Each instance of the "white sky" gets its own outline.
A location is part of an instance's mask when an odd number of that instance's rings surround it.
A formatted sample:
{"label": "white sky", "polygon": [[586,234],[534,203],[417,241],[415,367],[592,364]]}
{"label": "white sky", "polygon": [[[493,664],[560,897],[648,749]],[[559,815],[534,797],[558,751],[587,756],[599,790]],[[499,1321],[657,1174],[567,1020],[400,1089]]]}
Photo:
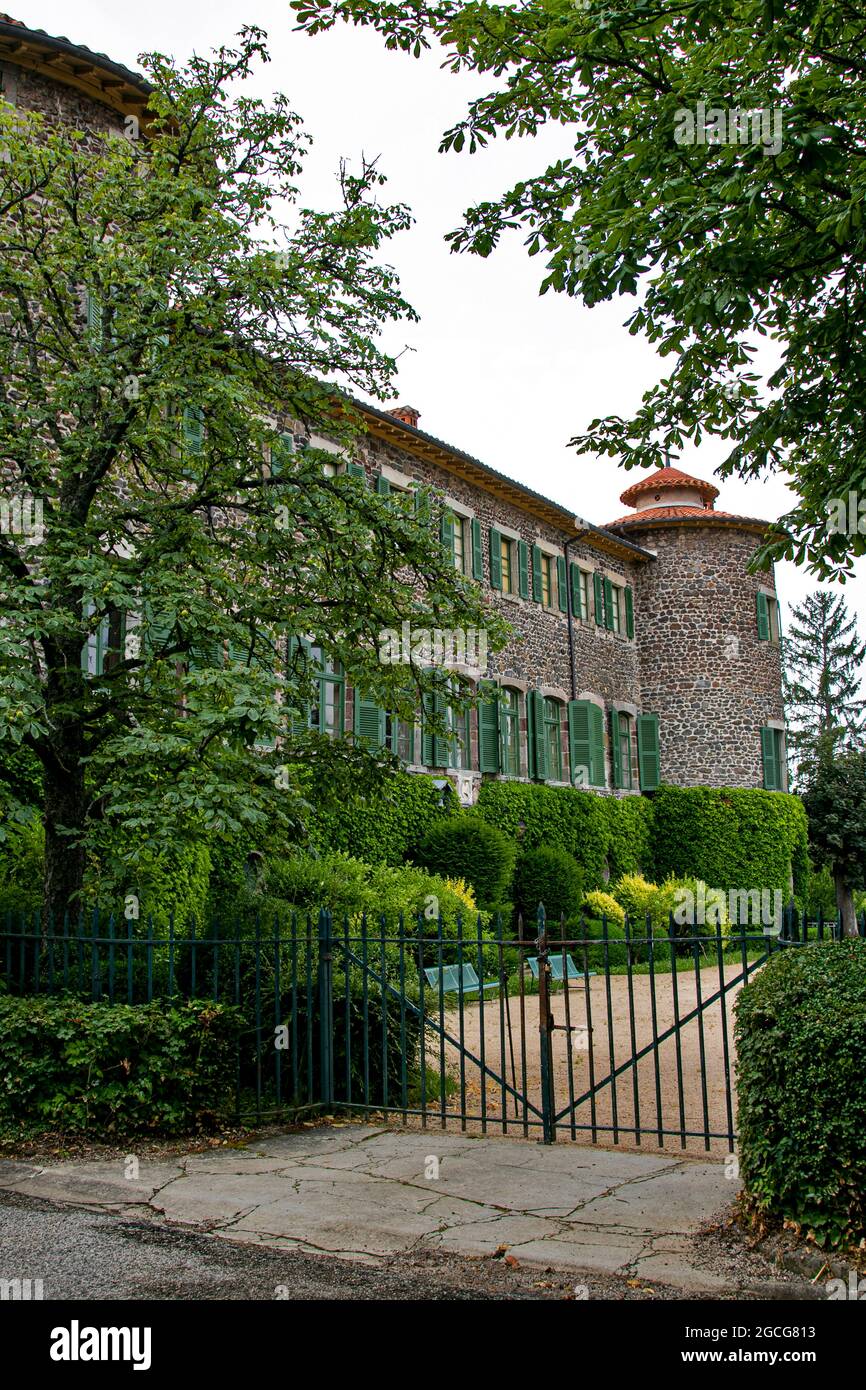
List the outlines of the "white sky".
{"label": "white sky", "polygon": [[[154,0],[142,6],[97,0],[6,0],[14,17],[136,67],[139,52],[156,49],[181,58],[230,41],[245,22],[267,30],[272,63],[255,77],[257,92],[285,91],[315,141],[301,190],[309,206],[331,205],[339,157],[377,156],[390,181],[382,196],[411,205],[417,224],[390,244],[386,257],[399,269],[404,294],[421,315],[421,324],[404,326],[394,347],[412,348],[401,356],[398,398],[387,404],[410,403],[421,411],[421,427],[602,525],[627,511],[617,498],[637,477],[610,460],[576,456],[566,443],[600,414],[631,414],[645,389],[663,374],[663,363],[644,340],[630,337],[623,325],[635,301],[622,299],[590,310],[558,294],[537,295],[544,258],[529,259],[516,235],[488,259],[451,255],[443,239],[466,206],[497,193],[547,160],[568,152],[568,131],[557,127],[533,142],[500,142],[479,155],[438,155],[439,135],[458,119],[479,82],[443,72],[433,54],[420,61],[387,51],[377,34],[344,26],[314,39],[293,32],[288,0]],[[761,482],[725,481],[717,505],[723,510],[769,518],[779,517],[791,504],[783,482],[769,477]],[[813,577],[787,563],[776,568],[779,589],[786,606],[817,586]],[[711,441],[673,462],[709,478],[727,446]],[[844,593],[866,637],[866,559]]]}

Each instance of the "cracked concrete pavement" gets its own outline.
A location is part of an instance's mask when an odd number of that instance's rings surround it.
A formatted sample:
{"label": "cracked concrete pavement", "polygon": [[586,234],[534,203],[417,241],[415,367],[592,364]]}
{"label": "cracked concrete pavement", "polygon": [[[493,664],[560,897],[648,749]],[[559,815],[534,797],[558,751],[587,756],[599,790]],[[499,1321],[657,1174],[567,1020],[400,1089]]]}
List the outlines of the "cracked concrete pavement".
{"label": "cracked concrete pavement", "polygon": [[504,1246],[522,1262],[546,1267],[663,1281],[696,1295],[732,1295],[731,1280],[693,1262],[691,1241],[699,1226],[731,1202],[736,1187],[725,1176],[724,1163],[559,1144],[548,1147],[513,1139],[335,1124],[251,1140],[245,1148],[219,1149],[161,1162],[140,1159],[138,1177],[127,1177],[128,1166],[121,1159],[42,1166],[25,1162],[0,1161],[0,1190],[105,1212],[188,1225],[232,1241],[330,1255],[372,1264],[399,1253],[426,1248],[462,1255],[490,1256]]}

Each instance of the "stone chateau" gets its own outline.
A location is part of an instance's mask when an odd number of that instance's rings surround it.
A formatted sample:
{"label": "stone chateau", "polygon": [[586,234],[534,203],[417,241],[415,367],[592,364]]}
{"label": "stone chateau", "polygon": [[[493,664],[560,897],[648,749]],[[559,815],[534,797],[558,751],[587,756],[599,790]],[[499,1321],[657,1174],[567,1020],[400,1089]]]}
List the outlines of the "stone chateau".
{"label": "stone chateau", "polygon": [[[453,779],[464,802],[472,802],[482,777],[505,777],[581,786],[614,796],[649,792],[659,785],[787,789],[777,603],[773,573],[749,574],[747,566],[767,522],[716,509],[717,487],[670,467],[642,476],[621,494],[625,514],[599,527],[419,428],[419,413],[408,406],[389,411],[363,406],[368,432],[354,462],[331,464],[361,473],[381,494],[430,485],[442,494],[442,508],[432,520],[456,566],[482,585],[487,599],[515,629],[510,646],[490,659],[484,703],[468,715],[450,719],[450,738],[428,735],[422,720],[414,727],[402,725],[346,687],[339,671],[323,663],[312,723],[335,736],[353,731],[392,747],[408,767]],[[98,53],[0,15],[0,99],[82,129],[122,131],[132,117],[145,127],[148,87],[142,77]],[[288,443],[301,445],[289,422],[285,422]]]}

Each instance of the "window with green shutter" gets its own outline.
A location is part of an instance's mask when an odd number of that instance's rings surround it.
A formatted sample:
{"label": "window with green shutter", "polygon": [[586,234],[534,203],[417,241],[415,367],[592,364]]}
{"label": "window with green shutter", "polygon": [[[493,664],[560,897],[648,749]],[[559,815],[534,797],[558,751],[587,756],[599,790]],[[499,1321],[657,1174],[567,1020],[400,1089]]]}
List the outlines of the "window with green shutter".
{"label": "window with green shutter", "polygon": [[188,452],[198,455],[202,452],[204,437],[204,414],[201,408],[196,406],[185,406],[182,413],[182,429],[184,445]]}
{"label": "window with green shutter", "polygon": [[471,522],[471,571],[473,580],[483,580],[483,559],[481,525],[478,519],[473,518]]}
{"label": "window with green shutter", "polygon": [[270,459],[270,477],[279,477],[284,471],[290,467],[292,457],[295,451],[295,442],[293,434],[286,432],[281,432],[271,446]]}
{"label": "window with green shutter", "polygon": [[355,707],[354,731],[356,738],[364,741],[376,748],[384,746],[385,742],[385,711],[375,702],[364,698],[356,692]]}
{"label": "window with green shutter", "polygon": [[607,630],[615,630],[614,602],[614,595],[613,586],[611,580],[605,577],[603,580],[603,596],[604,618],[604,625]]}
{"label": "window with green shutter", "polygon": [[422,763],[429,768],[444,768],[450,766],[452,753],[449,734],[440,732],[441,728],[448,723],[448,707],[447,696],[442,688],[424,693],[422,716]]}
{"label": "window with green shutter", "polygon": [[596,625],[603,626],[605,621],[603,576],[596,570],[593,575],[594,611],[594,617]]}
{"label": "window with green shutter", "polygon": [[384,743],[386,748],[398,757],[404,765],[414,764],[415,730],[414,724],[404,720],[395,715],[385,712],[384,717]]}
{"label": "window with green shutter", "polygon": [[442,513],[440,521],[440,539],[445,553],[453,562],[455,558],[455,529],[456,521],[453,513],[446,509]]}
{"label": "window with green shutter", "polygon": [[499,694],[499,707],[498,711],[501,743],[501,771],[508,776],[519,777],[521,772],[520,705],[520,694],[516,689],[502,688]]}
{"label": "window with green shutter", "polygon": [[391,490],[391,485],[390,480],[381,472],[375,475],[375,489],[378,495],[385,497],[390,496]]}
{"label": "window with green shutter", "polygon": [[530,774],[535,780],[544,781],[548,776],[547,754],[548,750],[544,717],[544,698],[539,690],[529,690],[527,697],[529,733]]}
{"label": "window with green shutter", "polygon": [[757,630],[759,640],[769,641],[771,635],[768,596],[759,590],[756,597],[757,615]]}
{"label": "window with green shutter", "polygon": [[764,786],[766,790],[780,791],[784,790],[785,747],[783,734],[781,730],[770,727],[762,727],[761,734]]}
{"label": "window with green shutter", "polygon": [[502,590],[502,535],[496,528],[490,528],[489,536],[490,581],[491,587],[498,590]]}
{"label": "window with green shutter", "polygon": [[366,479],[366,473],[363,465],[355,462],[349,462],[346,467],[346,476],[357,479],[363,483]]}
{"label": "window with green shutter", "polygon": [[598,785],[597,764],[594,760],[592,743],[593,739],[592,712],[601,713],[591,701],[574,700],[569,702],[567,710],[570,774],[571,782],[577,786]]}
{"label": "window with green shutter", "polygon": [[85,309],[88,334],[94,344],[101,347],[104,341],[103,307],[101,298],[93,291],[88,290],[85,294]]}
{"label": "window with green shutter", "polygon": [[624,590],[626,634],[629,639],[634,639],[634,606],[633,591],[630,586],[626,586]]}
{"label": "window with green shutter", "polygon": [[544,698],[543,714],[546,750],[546,776],[550,781],[563,781],[561,719],[561,703],[553,698]]}
{"label": "window with green shutter", "polygon": [[423,490],[419,487],[414,490],[414,509],[417,520],[424,524],[428,524],[431,517],[431,501],[429,493]]}
{"label": "window with green shutter", "polygon": [[572,561],[569,566],[570,574],[571,602],[573,616],[578,619],[582,619],[586,616],[583,607],[582,582],[581,584],[582,573],[579,566]]}
{"label": "window with green shutter", "polygon": [[528,599],[530,592],[529,569],[529,548],[526,542],[518,540],[518,591],[521,598]]}
{"label": "window with green shutter", "polygon": [[609,719],[613,781],[614,787],[618,789],[632,789],[631,734],[631,718],[626,712],[611,709]]}
{"label": "window with green shutter", "polygon": [[483,697],[478,706],[478,726],[479,768],[480,772],[498,773],[500,769],[500,701],[498,688],[492,682],[483,682],[479,688],[479,694]]}
{"label": "window with green shutter", "polygon": [[532,549],[532,596],[534,601],[541,603],[543,602],[543,578],[542,553],[539,546],[533,544]]}
{"label": "window with green shutter", "polygon": [[328,659],[320,646],[310,647],[310,660],[314,664],[317,687],[317,697],[310,712],[310,727],[322,735],[334,738],[342,735],[345,728],[345,678],[341,665]]}
{"label": "window with green shutter", "polygon": [[568,609],[567,574],[566,561],[563,555],[557,558],[557,592],[558,606],[561,611],[567,613]]}
{"label": "window with green shutter", "polygon": [[640,789],[645,792],[657,789],[660,783],[659,716],[654,714],[641,714],[637,719],[638,756]]}

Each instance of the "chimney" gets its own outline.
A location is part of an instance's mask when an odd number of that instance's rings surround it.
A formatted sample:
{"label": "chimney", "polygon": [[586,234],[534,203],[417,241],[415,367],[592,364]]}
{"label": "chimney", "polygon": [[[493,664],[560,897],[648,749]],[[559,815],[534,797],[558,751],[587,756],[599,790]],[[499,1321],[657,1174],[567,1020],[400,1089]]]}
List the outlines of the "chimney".
{"label": "chimney", "polygon": [[420,416],[420,412],[414,407],[407,405],[402,405],[388,411],[393,417],[410,426],[417,429]]}

